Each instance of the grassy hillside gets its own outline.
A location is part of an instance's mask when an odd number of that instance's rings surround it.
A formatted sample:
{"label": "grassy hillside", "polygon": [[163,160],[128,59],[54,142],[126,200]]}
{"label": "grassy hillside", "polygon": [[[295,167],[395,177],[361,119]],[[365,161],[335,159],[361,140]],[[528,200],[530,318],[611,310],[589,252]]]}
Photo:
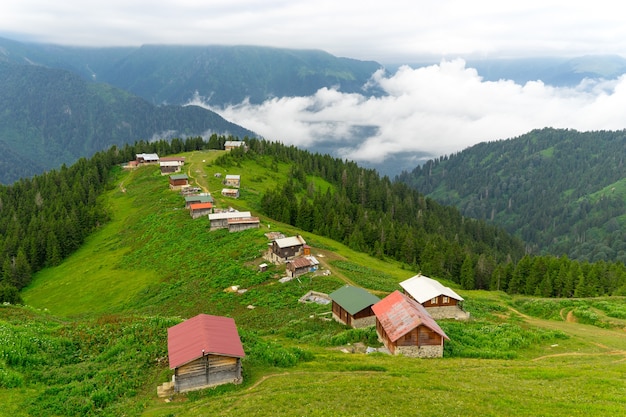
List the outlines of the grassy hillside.
{"label": "grassy hillside", "polygon": [[[347,282],[362,286],[383,296],[397,287],[397,283],[415,274],[401,265],[368,257],[333,241],[308,233],[302,233],[330,275],[308,276],[282,284],[276,278],[284,274],[278,266],[260,274],[256,269],[268,241],[263,233],[277,230],[289,235],[300,231],[263,217],[261,229],[230,234],[224,231],[209,232],[207,218],[191,219],[179,194],[170,190],[155,166],[119,174],[114,188],[103,196],[113,218],[61,265],[41,271],[22,295],[29,307],[0,306],[0,415],[144,415],[148,416],[263,415],[401,415],[416,409],[433,416],[465,415],[524,416],[620,415],[626,405],[623,395],[626,366],[626,301],[621,298],[575,301],[579,304],[560,304],[558,300],[514,299],[500,292],[460,291],[473,318],[469,322],[439,321],[451,339],[441,360],[424,360],[359,353],[365,345],[378,346],[373,330],[350,330],[328,319],[329,306],[300,303],[296,300],[310,290],[330,292]],[[198,313],[234,316],[245,346],[244,383],[176,396],[170,403],[156,397],[156,386],[172,377],[166,361],[166,328]],[[226,167],[212,163],[222,151],[187,153],[186,171],[197,185],[215,194],[217,204],[255,211],[263,192],[274,187],[291,171],[282,163],[269,170],[252,162]],[[214,173],[242,174],[242,199],[232,200],[218,196],[222,185]],[[234,284],[248,290],[242,294],[224,291]],[[318,179],[319,187],[330,186]]]}

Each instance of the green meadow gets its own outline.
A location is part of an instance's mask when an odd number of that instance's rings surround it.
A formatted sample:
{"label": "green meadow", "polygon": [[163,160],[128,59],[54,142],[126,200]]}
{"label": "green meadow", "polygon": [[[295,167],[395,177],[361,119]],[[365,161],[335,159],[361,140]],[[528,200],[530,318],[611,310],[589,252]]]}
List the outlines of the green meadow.
{"label": "green meadow", "polygon": [[[349,329],[329,319],[330,306],[300,303],[298,299],[311,290],[328,293],[347,283],[362,286],[381,297],[398,288],[398,283],[418,273],[400,263],[372,258],[326,238],[302,232],[327,274],[309,275],[280,284],[285,267],[270,266],[266,272],[257,271],[268,242],[265,233],[276,230],[290,236],[300,231],[262,215],[262,228],[233,234],[223,230],[210,232],[208,218],[191,219],[178,192],[169,190],[167,178],[154,166],[117,174],[115,186],[103,196],[111,218],[76,252],[59,266],[40,271],[22,294],[26,306],[0,305],[0,416],[228,416],[232,415],[381,416],[418,415],[441,416],[623,416],[626,404],[626,298],[551,300],[515,297],[498,292],[456,290],[465,298],[465,309],[471,313],[470,321],[443,320],[438,322],[451,339],[445,346],[444,358],[427,360],[363,353],[366,346],[379,347],[374,329]],[[158,399],[155,387],[172,378],[167,363],[167,328],[199,313],[235,317],[247,355],[243,361],[244,382]],[[268,161],[215,165],[220,151],[187,153],[185,170],[195,184],[214,195],[217,207],[232,207],[258,215],[261,194],[284,181],[291,168]],[[215,174],[242,174],[241,199],[221,197],[221,180]],[[233,286],[247,290],[241,293],[228,291]],[[315,187],[329,187],[323,181],[315,180]]]}

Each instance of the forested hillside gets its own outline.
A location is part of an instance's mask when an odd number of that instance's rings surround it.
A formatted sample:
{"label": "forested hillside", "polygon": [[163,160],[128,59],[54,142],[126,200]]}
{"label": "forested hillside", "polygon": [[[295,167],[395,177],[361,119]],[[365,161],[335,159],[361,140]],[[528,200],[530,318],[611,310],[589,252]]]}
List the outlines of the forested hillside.
{"label": "forested hillside", "polygon": [[248,130],[227,121],[215,113],[195,106],[165,106],[157,107],[140,98],[105,84],[91,83],[70,72],[27,64],[23,65],[0,61],[0,148],[7,151],[0,153],[0,183],[11,183],[22,177],[27,177],[47,169],[60,167],[64,163],[69,165],[81,157],[91,156],[95,152],[106,149],[113,145],[132,143],[139,139],[150,140],[154,138],[194,136],[214,133],[235,135],[241,137],[254,134]]}
{"label": "forested hillside", "polygon": [[239,103],[246,99],[253,103],[259,103],[269,98],[288,96],[305,96],[313,94],[320,88],[337,88],[345,92],[360,92],[375,71],[381,68],[381,64],[371,61],[364,61],[334,56],[321,50],[297,50],[252,46],[223,46],[145,45],[140,47],[118,48],[86,48],[39,44],[26,44],[0,38],[0,60],[21,64],[33,64],[71,71],[87,81],[104,82],[143,98],[153,104],[184,104],[198,94],[217,106],[232,103]]}
{"label": "forested hillside", "polygon": [[626,221],[626,168],[624,164],[626,145],[626,133],[622,131],[579,132],[572,130],[542,129],[511,139],[479,144],[458,153],[433,160],[399,176],[401,181],[444,204],[457,206],[465,216],[481,219],[501,226],[527,243],[530,252],[537,254],[567,255],[571,258],[586,260],[626,261],[626,235],[623,227]]}

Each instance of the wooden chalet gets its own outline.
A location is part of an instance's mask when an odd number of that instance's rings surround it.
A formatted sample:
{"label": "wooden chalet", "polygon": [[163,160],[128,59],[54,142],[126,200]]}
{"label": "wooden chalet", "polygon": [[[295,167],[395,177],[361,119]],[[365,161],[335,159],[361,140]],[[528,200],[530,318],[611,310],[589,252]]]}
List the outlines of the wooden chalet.
{"label": "wooden chalet", "polygon": [[249,229],[255,228],[259,228],[260,224],[260,219],[257,217],[253,217],[249,216],[247,217],[243,217],[227,218],[227,225],[229,232],[237,232]]}
{"label": "wooden chalet", "polygon": [[159,162],[159,156],[155,153],[140,153],[136,154],[136,160],[137,164],[155,164]]}
{"label": "wooden chalet", "polygon": [[233,383],[238,384],[242,382],[242,375],[241,360],[245,355],[235,323],[234,319],[226,317],[200,314],[168,329],[168,353],[170,369],[174,369],[174,391],[179,393],[206,388],[227,383]]}
{"label": "wooden chalet", "polygon": [[284,263],[299,256],[303,255],[304,249],[304,245],[306,245],[306,241],[299,235],[295,236],[276,239],[270,243],[270,246],[268,254],[268,259],[273,262],[278,264],[280,263]]}
{"label": "wooden chalet", "polygon": [[226,175],[224,180],[223,182],[225,186],[231,187],[240,188],[241,182],[241,176],[239,175]]}
{"label": "wooden chalet", "polygon": [[242,146],[246,149],[246,145],[244,141],[225,141],[224,145],[224,149],[227,151],[229,151],[233,149],[238,148]]}
{"label": "wooden chalet", "polygon": [[240,194],[238,189],[234,189],[224,188],[221,192],[222,196],[233,198],[239,198],[239,196]]}
{"label": "wooden chalet", "polygon": [[209,214],[210,230],[215,230],[225,228],[229,228],[228,220],[237,218],[242,219],[251,217],[251,213],[248,211],[244,212],[234,211],[233,212],[229,212],[213,213]]}
{"label": "wooden chalet", "polygon": [[159,159],[159,164],[162,175],[166,175],[178,172],[181,172],[183,166],[185,162],[185,157],[164,157]]}
{"label": "wooden chalet", "polygon": [[332,302],[332,315],[335,320],[354,328],[358,328],[374,326],[376,321],[372,306],[380,301],[380,299],[362,288],[346,285],[328,295]]}
{"label": "wooden chalet", "polygon": [[397,290],[371,307],[376,317],[376,330],[379,338],[391,354],[400,354],[411,357],[430,358],[443,356],[444,340],[449,338],[423,306],[411,298]]}
{"label": "wooden chalet", "polygon": [[185,208],[190,208],[191,204],[202,203],[214,203],[214,201],[213,197],[209,194],[197,194],[193,195],[188,195],[184,197],[185,201]]}
{"label": "wooden chalet", "polygon": [[189,184],[189,180],[187,175],[185,174],[174,174],[169,176],[169,183],[170,189],[175,190],[182,189],[180,188],[187,187]]}
{"label": "wooden chalet", "polygon": [[307,273],[313,271],[317,269],[319,265],[319,261],[313,256],[302,256],[286,262],[286,270],[287,276],[294,278]]}
{"label": "wooden chalet", "polygon": [[457,319],[468,319],[470,314],[462,309],[462,304],[463,298],[450,288],[431,278],[419,274],[400,283],[404,293],[425,307],[431,316],[436,319],[452,318]]}
{"label": "wooden chalet", "polygon": [[203,203],[195,203],[191,204],[189,209],[191,217],[194,219],[207,215],[213,212],[213,204],[210,202]]}

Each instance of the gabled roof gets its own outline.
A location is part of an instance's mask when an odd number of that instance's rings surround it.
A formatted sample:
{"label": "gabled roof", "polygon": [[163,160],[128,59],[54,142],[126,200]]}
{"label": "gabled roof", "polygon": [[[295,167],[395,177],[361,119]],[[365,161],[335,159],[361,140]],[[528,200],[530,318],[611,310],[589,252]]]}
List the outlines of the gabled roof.
{"label": "gabled roof", "polygon": [[188,178],[187,174],[173,174],[168,177],[172,180],[175,180],[188,179]]}
{"label": "gabled roof", "polygon": [[305,240],[300,236],[299,235],[297,236],[287,237],[285,238],[277,239],[274,241],[278,246],[279,248],[283,248],[296,246],[300,246],[306,244]]}
{"label": "gabled roof", "polygon": [[158,161],[159,159],[158,154],[154,153],[140,153],[136,154],[136,156],[137,159],[142,159],[145,161]]}
{"label": "gabled roof", "polygon": [[183,162],[185,161],[185,157],[162,157],[158,160],[160,160],[160,162]]}
{"label": "gabled roof", "polygon": [[428,277],[419,274],[400,283],[401,287],[416,300],[420,303],[423,303],[436,297],[442,295],[461,301],[464,299],[454,291],[448,287],[446,287],[437,281]]}
{"label": "gabled roof", "polygon": [[241,146],[245,144],[245,142],[243,141],[225,141],[224,146],[226,147]]}
{"label": "gabled roof", "polygon": [[230,225],[239,224],[256,224],[260,223],[260,219],[257,217],[238,217],[234,218],[228,218],[226,222]]}
{"label": "gabled roof", "polygon": [[228,174],[230,175],[226,175],[225,178],[227,180],[234,180],[232,179],[240,180],[240,178],[241,176],[237,174]]}
{"label": "gabled roof", "polygon": [[394,342],[412,330],[422,325],[427,327],[449,340],[449,338],[425,309],[422,305],[396,290],[379,302],[371,307],[385,331],[391,341]]}
{"label": "gabled roof", "polygon": [[208,354],[236,357],[240,358],[245,356],[234,319],[226,317],[200,314],[168,329],[168,353],[170,370],[176,368]]}
{"label": "gabled roof", "polygon": [[185,201],[188,202],[196,202],[194,201],[201,202],[214,202],[213,196],[209,195],[193,195],[191,196],[185,196]]}
{"label": "gabled roof", "polygon": [[347,285],[340,288],[329,295],[330,298],[350,314],[353,315],[363,310],[364,309],[373,305],[380,301],[380,299],[362,288]]}
{"label": "gabled roof", "polygon": [[307,256],[305,257],[301,257],[294,259],[288,263],[297,269],[302,268],[311,267],[319,264],[319,263],[316,258],[315,258],[311,256]]}
{"label": "gabled roof", "polygon": [[211,202],[201,202],[199,203],[194,203],[190,205],[190,210],[194,211],[195,210],[211,209],[213,206]]}
{"label": "gabled roof", "polygon": [[219,220],[233,218],[246,218],[251,217],[251,212],[247,211],[243,212],[234,211],[236,212],[227,212],[215,213],[209,214],[209,220]]}

